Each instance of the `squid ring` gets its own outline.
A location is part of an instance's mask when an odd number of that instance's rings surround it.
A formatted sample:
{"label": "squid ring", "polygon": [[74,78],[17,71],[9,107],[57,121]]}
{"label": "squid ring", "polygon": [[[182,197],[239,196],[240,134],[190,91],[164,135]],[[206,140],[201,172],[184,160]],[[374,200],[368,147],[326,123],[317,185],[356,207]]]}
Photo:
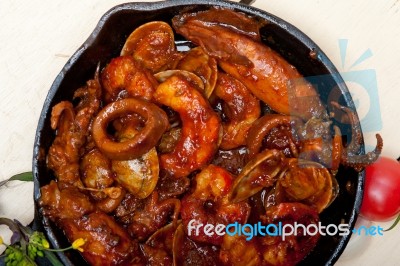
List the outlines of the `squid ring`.
{"label": "squid ring", "polygon": [[[126,98],[109,104],[103,108],[95,118],[93,122],[93,138],[98,148],[108,157],[113,160],[129,160],[137,158],[144,154],[157,144],[162,135],[169,125],[166,113],[160,108],[154,104],[146,101],[134,98]],[[116,142],[107,132],[108,124],[114,120],[125,115],[133,113],[137,114],[144,118],[146,121],[145,125],[137,135],[123,142]]]}
{"label": "squid ring", "polygon": [[252,94],[240,81],[227,74],[220,72],[218,75],[217,84],[214,92],[217,97],[224,101],[223,108],[225,114],[229,121],[227,122],[223,122],[223,135],[220,147],[225,150],[229,150],[246,144],[246,140],[249,128],[251,127],[252,123],[258,119],[261,113],[259,100],[255,97]]}
{"label": "squid ring", "polygon": [[[263,138],[269,134],[272,129],[277,127],[281,125],[290,125],[293,123],[301,123],[301,120],[295,117],[291,116],[282,115],[276,114],[266,114],[255,121],[250,129],[249,129],[247,141],[247,145],[249,152],[249,158],[251,158],[259,152],[262,146],[262,142]],[[291,152],[297,155],[297,148],[294,142],[292,141],[289,142]]]}

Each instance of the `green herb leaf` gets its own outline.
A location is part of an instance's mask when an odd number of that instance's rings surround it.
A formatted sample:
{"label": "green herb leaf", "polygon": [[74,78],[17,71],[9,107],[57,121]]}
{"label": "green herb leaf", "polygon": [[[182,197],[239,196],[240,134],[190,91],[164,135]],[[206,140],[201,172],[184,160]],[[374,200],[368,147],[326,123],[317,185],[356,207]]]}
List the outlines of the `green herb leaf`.
{"label": "green herb leaf", "polygon": [[27,181],[25,182],[33,181],[33,173],[31,172],[25,172],[23,173],[17,174],[13,176],[10,179],[9,177],[9,181],[15,180],[22,181]]}
{"label": "green herb leaf", "polygon": [[32,172],[25,172],[23,173],[17,174],[8,179],[4,180],[0,182],[0,187],[6,184],[10,181],[14,180],[30,182],[33,181],[33,176]]}
{"label": "green herb leaf", "polygon": [[396,219],[395,222],[387,229],[383,231],[386,231],[384,232],[389,231],[396,227],[396,226],[400,221],[400,214],[399,214]]}

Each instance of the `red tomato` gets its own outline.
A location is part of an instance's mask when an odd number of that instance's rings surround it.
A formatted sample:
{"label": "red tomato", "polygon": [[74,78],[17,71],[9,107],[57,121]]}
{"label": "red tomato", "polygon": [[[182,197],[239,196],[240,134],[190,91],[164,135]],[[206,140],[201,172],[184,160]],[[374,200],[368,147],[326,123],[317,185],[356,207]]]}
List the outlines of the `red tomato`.
{"label": "red tomato", "polygon": [[385,157],[380,157],[377,161],[366,168],[364,196],[361,208],[361,215],[369,220],[376,221],[386,221],[390,220],[400,212],[400,163],[393,159]]}

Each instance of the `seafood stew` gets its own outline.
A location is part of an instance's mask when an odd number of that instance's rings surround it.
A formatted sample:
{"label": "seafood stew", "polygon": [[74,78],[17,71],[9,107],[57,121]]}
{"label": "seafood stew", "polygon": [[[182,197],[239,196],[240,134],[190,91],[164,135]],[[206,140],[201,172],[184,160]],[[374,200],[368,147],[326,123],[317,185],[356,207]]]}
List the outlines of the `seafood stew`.
{"label": "seafood stew", "polygon": [[[287,246],[272,239],[255,238],[249,242],[233,237],[187,236],[189,222],[199,216],[199,223],[223,224],[253,222],[273,223],[295,218],[306,223],[347,223],[353,225],[359,207],[362,175],[356,172],[370,162],[357,152],[363,151],[360,132],[329,118],[326,108],[330,92],[319,86],[317,92],[301,75],[322,75],[336,71],[311,41],[292,28],[295,34],[282,39],[282,21],[258,10],[220,1],[221,6],[236,9],[212,9],[206,4],[188,5],[182,16],[179,11],[184,3],[176,0],[175,5],[167,3],[144,6],[137,4],[119,6],[104,16],[90,45],[77,52],[56,80],[46,102],[39,126],[35,147],[34,170],[36,179],[35,192],[40,217],[54,245],[62,245],[66,240],[58,225],[71,241],[84,235],[88,242],[82,256],[93,265],[106,261],[99,254],[107,250],[109,264],[143,264],[151,262],[185,264],[181,260],[187,253],[212,254],[202,262],[208,266],[211,262],[232,265],[232,259],[244,252],[231,247],[241,246],[254,253],[246,263],[294,264],[325,260],[328,264],[335,262],[349,237],[310,237],[306,242],[293,238],[294,246]],[[282,69],[285,77],[301,82],[293,86],[296,93],[311,95],[311,108],[297,102],[293,110],[287,109],[290,104],[278,98],[266,99],[258,88],[267,88],[271,84],[257,82],[264,73],[251,70],[257,64],[248,53],[241,55],[239,50],[224,56],[224,48],[233,49],[241,45],[238,41],[246,40],[245,47],[256,46]],[[346,88],[342,83],[335,88],[341,96],[330,108],[336,108],[359,124]],[[72,252],[61,257],[66,264],[82,264],[80,256]],[[214,31],[230,40],[227,47],[208,39]],[[125,28],[113,33],[113,38],[107,38],[111,27],[123,24]],[[322,85],[335,84],[340,78],[334,73]],[[344,146],[341,135],[347,131],[354,138]],[[100,225],[108,230],[96,236],[92,234]],[[250,72],[259,79],[251,81],[241,73]],[[240,20],[240,25],[233,19],[219,21],[216,17],[227,18],[227,14]],[[147,49],[152,37],[162,44]],[[309,57],[310,50],[320,54],[318,60]],[[380,140],[372,157],[380,153],[381,145]],[[276,254],[277,247],[285,254],[285,258]],[[188,147],[188,142],[202,148]],[[322,136],[323,142],[312,141]],[[146,16],[134,17],[139,12]],[[247,108],[238,108],[242,102]],[[196,256],[188,259],[199,261]],[[173,243],[166,241],[169,235]],[[108,240],[100,243],[100,237]],[[266,49],[269,45],[276,50]]]}

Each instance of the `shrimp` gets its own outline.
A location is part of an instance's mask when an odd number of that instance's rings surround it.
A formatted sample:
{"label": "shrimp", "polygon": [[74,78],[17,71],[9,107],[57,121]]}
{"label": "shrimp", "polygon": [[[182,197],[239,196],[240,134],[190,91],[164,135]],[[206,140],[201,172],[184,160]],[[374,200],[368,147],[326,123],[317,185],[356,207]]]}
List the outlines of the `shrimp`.
{"label": "shrimp", "polygon": [[106,103],[129,97],[138,97],[146,100],[150,100],[158,84],[158,83],[150,71],[141,66],[132,56],[120,56],[112,59],[108,65],[103,70],[101,74],[101,79],[104,89],[104,99]]}
{"label": "shrimp", "polygon": [[201,168],[211,161],[217,150],[221,131],[221,124],[218,115],[214,112],[209,103],[190,81],[182,75],[173,75],[160,84],[154,94],[154,98],[157,103],[167,106],[179,113],[182,124],[182,128],[181,135],[172,152],[160,155],[160,168],[176,178],[187,176],[192,172]]}

